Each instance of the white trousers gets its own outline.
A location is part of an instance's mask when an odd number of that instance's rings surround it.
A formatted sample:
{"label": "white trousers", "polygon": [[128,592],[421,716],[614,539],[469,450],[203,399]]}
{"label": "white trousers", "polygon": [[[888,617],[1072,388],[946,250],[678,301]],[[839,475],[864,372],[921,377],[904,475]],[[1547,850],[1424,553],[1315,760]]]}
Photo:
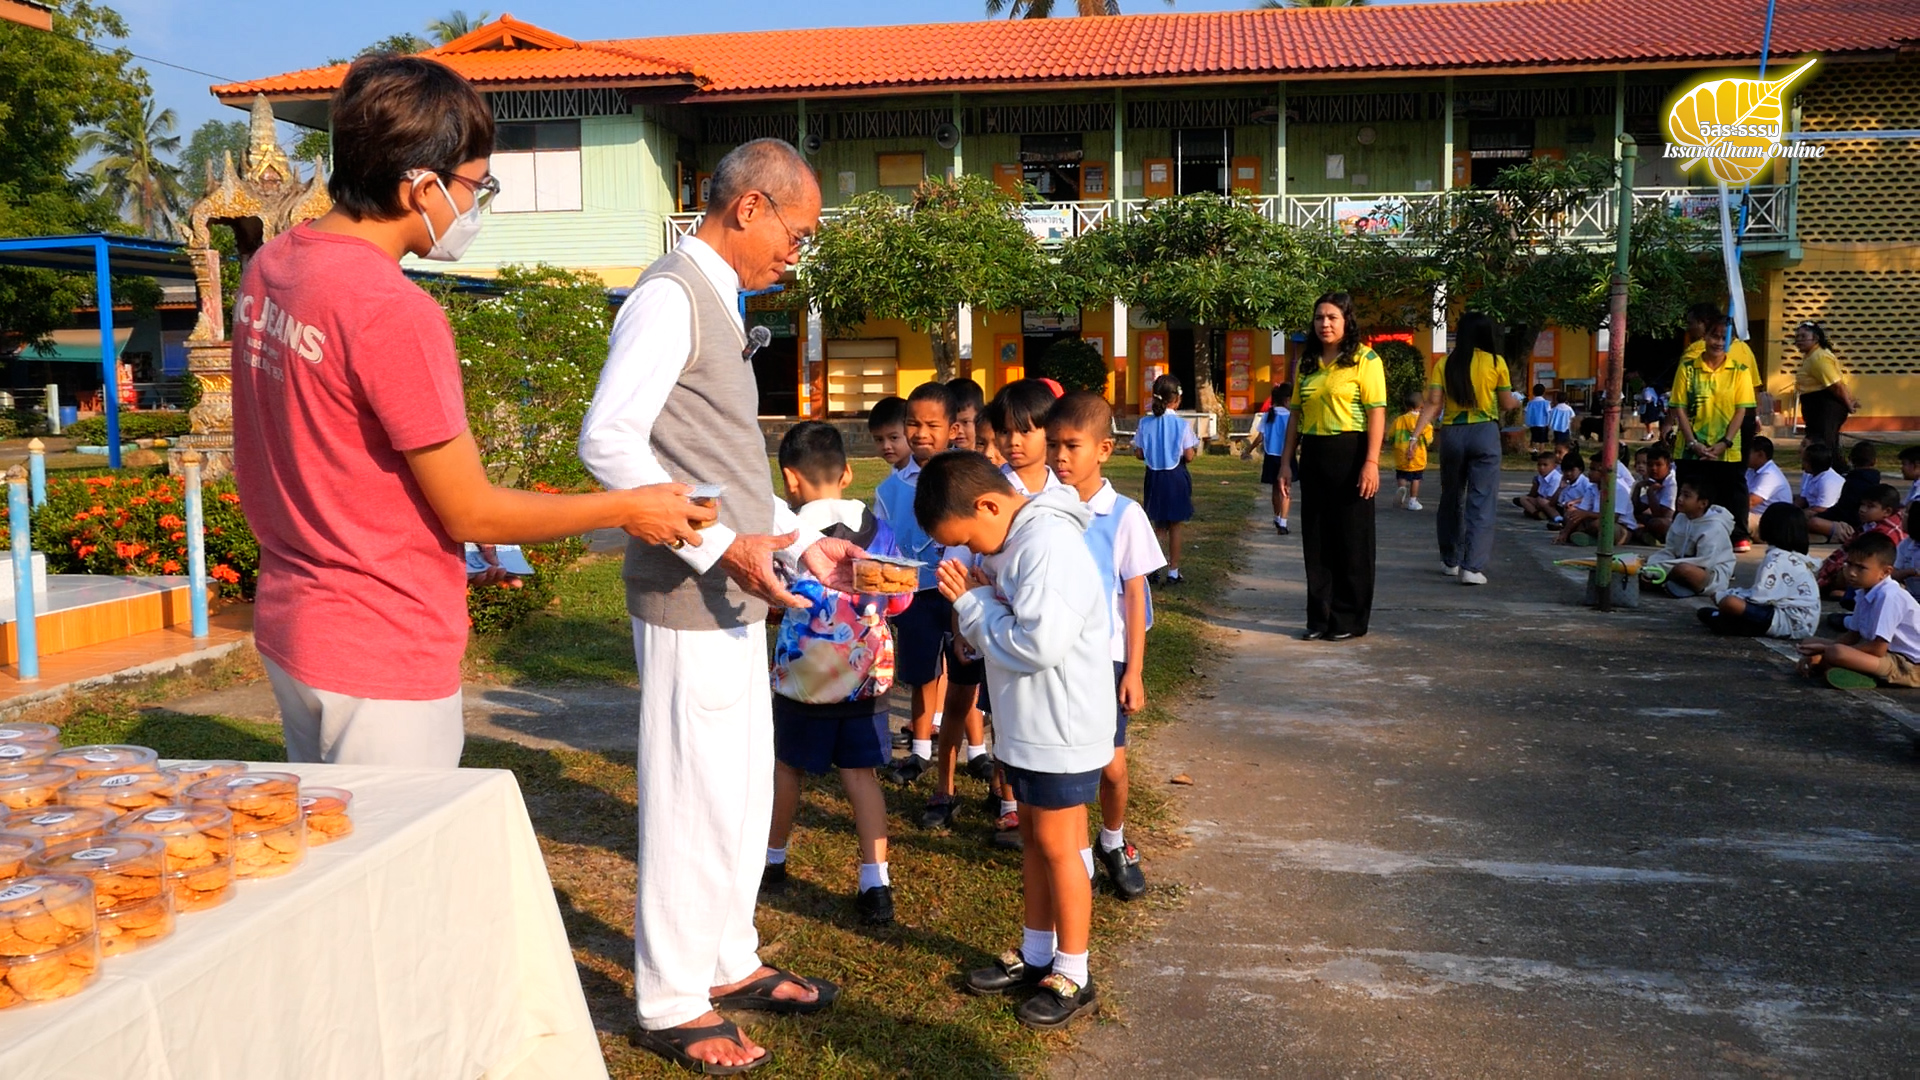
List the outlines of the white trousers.
{"label": "white trousers", "polygon": [[635,620],[633,628],[641,697],[638,730],[638,878],[635,919],[635,990],[641,1026],[653,1030],[685,1024],[710,1009],[709,988],[746,979],[760,966],[754,916],[773,803],[773,735],[765,633],[761,626],[719,631],[674,631]]}
{"label": "white trousers", "polygon": [[296,679],[269,658],[261,656],[280,710],[289,762],[440,768],[457,768],[464,743],[464,718],[461,692],[436,700],[403,700],[359,698],[315,688]]}

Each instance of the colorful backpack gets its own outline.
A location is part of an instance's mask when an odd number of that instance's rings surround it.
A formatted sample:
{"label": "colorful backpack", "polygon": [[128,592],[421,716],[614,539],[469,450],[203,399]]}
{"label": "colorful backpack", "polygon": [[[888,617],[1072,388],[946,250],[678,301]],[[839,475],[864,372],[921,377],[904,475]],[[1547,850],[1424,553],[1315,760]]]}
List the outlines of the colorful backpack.
{"label": "colorful backpack", "polygon": [[895,643],[887,612],[874,598],[836,592],[808,576],[794,582],[790,590],[809,602],[807,609],[787,609],[782,619],[774,651],[772,670],[773,692],[784,698],[805,704],[831,704],[875,699],[889,692],[895,677]]}

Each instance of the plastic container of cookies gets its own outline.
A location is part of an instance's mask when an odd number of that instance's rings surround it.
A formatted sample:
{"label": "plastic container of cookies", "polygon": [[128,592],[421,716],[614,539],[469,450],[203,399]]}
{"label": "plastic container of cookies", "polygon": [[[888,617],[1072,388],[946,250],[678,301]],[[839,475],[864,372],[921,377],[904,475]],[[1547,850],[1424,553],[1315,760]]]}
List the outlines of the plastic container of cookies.
{"label": "plastic container of cookies", "polygon": [[0,1009],[70,996],[85,988],[97,975],[99,952],[93,882],[83,877],[63,875],[33,875],[0,884]]}
{"label": "plastic container of cookies", "polygon": [[49,763],[74,768],[77,778],[82,780],[116,773],[157,772],[157,752],[150,748],[130,745],[99,744],[74,747],[55,752],[48,757]]}
{"label": "plastic container of cookies", "polygon": [[0,766],[0,813],[35,810],[54,805],[58,800],[59,791],[73,781],[75,775],[72,769],[42,762],[21,767]]}
{"label": "plastic container of cookies", "polygon": [[163,939],[171,933],[174,927],[170,884],[165,875],[165,844],[160,838],[119,834],[67,842],[48,848],[29,860],[29,866],[41,872],[88,877],[93,882],[95,903],[99,913],[98,932],[101,956],[118,955]]}
{"label": "plastic container of cookies", "polygon": [[231,811],[235,836],[281,828],[301,821],[299,777],[289,773],[271,772],[250,773],[202,780],[187,789],[183,796],[184,800],[195,805],[216,805]]}
{"label": "plastic container of cookies", "polygon": [[166,846],[166,875],[170,882],[174,911],[182,913],[217,907],[232,897],[234,877],[231,837],[231,814],[215,806],[174,806],[140,811],[124,816],[114,827],[118,834],[158,837]]}
{"label": "plastic container of cookies", "polygon": [[60,749],[59,730],[50,725],[34,723],[9,723],[0,726],[0,771],[14,771],[14,767],[37,761]]}
{"label": "plastic container of cookies", "polygon": [[161,772],[173,778],[176,789],[183,793],[194,784],[206,779],[243,774],[248,770],[243,762],[228,760],[197,760],[181,762],[161,768]]}
{"label": "plastic container of cookies", "polygon": [[346,837],[352,833],[353,827],[349,812],[353,794],[345,789],[330,787],[309,787],[304,789],[300,800],[307,827],[307,842],[309,847],[324,845]]}
{"label": "plastic container of cookies", "polygon": [[96,807],[53,806],[41,809],[13,812],[0,822],[0,831],[27,835],[37,840],[45,847],[80,838],[101,836],[109,832],[118,815],[109,810]]}
{"label": "plastic container of cookies", "polygon": [[173,780],[160,772],[129,772],[73,780],[58,793],[61,805],[102,807],[121,815],[141,810],[171,805],[177,793]]}
{"label": "plastic container of cookies", "polygon": [[18,742],[0,743],[0,769],[15,770],[44,763],[47,757],[59,749],[57,744]]}
{"label": "plastic container of cookies", "polygon": [[57,746],[60,738],[60,729],[48,724],[15,721],[0,724],[0,744],[15,742],[27,742],[51,744]]}
{"label": "plastic container of cookies", "polygon": [[21,875],[26,872],[25,863],[28,858],[39,850],[40,846],[37,840],[24,835],[5,833],[0,833],[0,883]]}
{"label": "plastic container of cookies", "polygon": [[273,878],[292,872],[304,859],[307,847],[307,826],[304,820],[297,819],[286,826],[249,833],[236,833],[233,839],[233,875],[242,880]]}
{"label": "plastic container of cookies", "polygon": [[912,593],[919,589],[920,573],[925,564],[921,562],[876,555],[870,555],[854,559],[853,566],[855,590],[863,594],[891,594]]}

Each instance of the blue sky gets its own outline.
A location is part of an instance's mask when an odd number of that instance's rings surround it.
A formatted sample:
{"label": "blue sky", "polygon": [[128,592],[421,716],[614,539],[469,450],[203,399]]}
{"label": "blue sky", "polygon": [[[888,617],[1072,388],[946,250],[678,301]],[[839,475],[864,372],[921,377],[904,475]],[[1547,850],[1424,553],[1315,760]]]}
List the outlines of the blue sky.
{"label": "blue sky", "polygon": [[[141,55],[239,81],[320,65],[330,57],[349,56],[371,42],[406,30],[424,34],[425,23],[461,6],[471,14],[502,11],[570,37],[585,39],[775,29],[808,26],[967,21],[984,18],[983,0],[900,0],[886,5],[776,5],[760,0],[698,0],[691,2],[580,0],[514,0],[510,3],[459,3],[454,0],[325,0],[296,4],[281,0],[105,0],[126,18],[131,34],[125,45]],[[206,88],[216,80],[143,61],[159,104],[177,111],[183,136],[208,119],[240,119],[245,114],[214,102]],[[1252,0],[1180,0],[1175,8],[1156,0],[1122,0],[1124,9],[1135,12],[1231,10],[1252,6]]]}

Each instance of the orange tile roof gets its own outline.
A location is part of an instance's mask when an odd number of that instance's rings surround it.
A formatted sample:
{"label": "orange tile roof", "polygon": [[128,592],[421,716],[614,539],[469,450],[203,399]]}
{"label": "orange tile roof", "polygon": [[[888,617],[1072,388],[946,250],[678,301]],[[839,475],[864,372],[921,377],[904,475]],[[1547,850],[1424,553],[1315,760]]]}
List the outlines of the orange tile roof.
{"label": "orange tile roof", "polygon": [[[532,82],[683,83],[691,99],[1098,83],[1111,84],[1490,70],[1601,68],[1749,61],[1758,54],[1767,0],[1483,0],[1470,2],[1055,19],[789,30],[587,42],[546,49],[472,51],[455,42],[431,53],[490,89]],[[1910,0],[1791,0],[1776,11],[1774,55],[1891,51],[1920,45],[1920,4]],[[213,88],[222,98],[326,91],[337,85],[342,68],[330,68]],[[530,33],[546,32],[503,18]],[[486,35],[498,22],[467,36]]]}

